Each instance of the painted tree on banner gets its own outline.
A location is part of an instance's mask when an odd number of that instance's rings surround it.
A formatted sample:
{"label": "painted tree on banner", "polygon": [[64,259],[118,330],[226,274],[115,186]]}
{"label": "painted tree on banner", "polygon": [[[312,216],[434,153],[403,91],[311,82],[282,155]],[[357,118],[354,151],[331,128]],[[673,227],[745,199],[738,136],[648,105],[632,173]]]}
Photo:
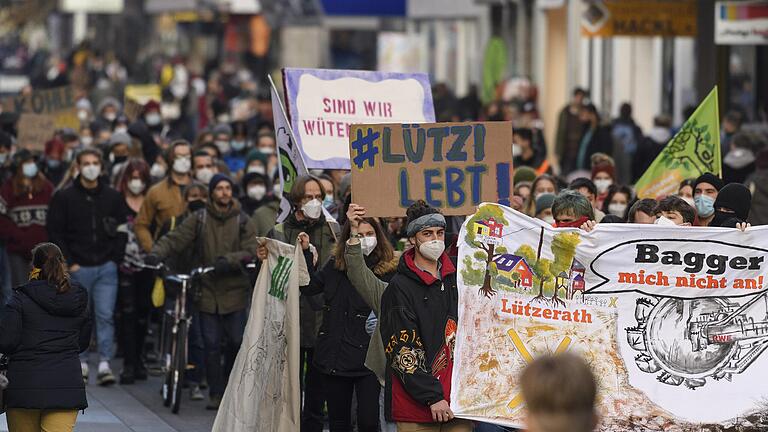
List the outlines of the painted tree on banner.
{"label": "painted tree on banner", "polygon": [[[497,256],[507,253],[507,248],[500,244],[498,246],[492,239],[498,238],[500,243],[501,235],[500,231],[497,237],[493,236],[491,231],[495,228],[501,230],[509,224],[505,217],[501,208],[495,205],[482,205],[468,223],[465,240],[468,244],[479,250],[474,253],[474,258],[480,261],[485,261],[485,269],[483,275],[483,281],[479,292],[490,299],[496,292],[492,285],[492,278],[497,272],[494,260]],[[494,222],[490,228],[488,226],[490,221]],[[488,233],[482,232],[488,228]]]}

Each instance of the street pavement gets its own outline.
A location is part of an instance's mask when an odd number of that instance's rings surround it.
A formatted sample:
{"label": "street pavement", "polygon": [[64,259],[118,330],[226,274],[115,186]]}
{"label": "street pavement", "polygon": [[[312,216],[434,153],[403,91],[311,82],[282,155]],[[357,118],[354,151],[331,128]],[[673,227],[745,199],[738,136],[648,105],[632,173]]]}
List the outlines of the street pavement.
{"label": "street pavement", "polygon": [[[109,387],[101,387],[95,384],[96,374],[92,367],[90,383],[87,387],[88,408],[78,416],[74,432],[210,432],[214,421],[215,411],[205,411],[206,401],[190,401],[188,389],[184,389],[184,397],[179,415],[172,414],[169,408],[164,407],[160,391],[162,378],[150,376],[148,381],[137,381],[135,385],[125,386],[116,385]],[[5,415],[0,415],[0,431],[8,431]],[[116,374],[120,370],[119,366],[114,369]]]}

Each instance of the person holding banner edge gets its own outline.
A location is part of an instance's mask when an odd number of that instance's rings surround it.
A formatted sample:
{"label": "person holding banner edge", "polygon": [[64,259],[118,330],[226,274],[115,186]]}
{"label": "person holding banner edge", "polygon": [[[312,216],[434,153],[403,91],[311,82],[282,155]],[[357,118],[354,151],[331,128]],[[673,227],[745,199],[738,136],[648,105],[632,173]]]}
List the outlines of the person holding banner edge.
{"label": "person holding banner edge", "polygon": [[455,418],[449,403],[457,318],[458,296],[455,267],[444,251],[445,219],[439,211],[420,200],[408,208],[407,237],[414,247],[403,253],[396,273],[382,297],[381,304],[381,333],[387,359],[385,398],[386,419],[397,422],[398,432],[419,431],[437,431],[468,432],[472,430],[472,422]]}

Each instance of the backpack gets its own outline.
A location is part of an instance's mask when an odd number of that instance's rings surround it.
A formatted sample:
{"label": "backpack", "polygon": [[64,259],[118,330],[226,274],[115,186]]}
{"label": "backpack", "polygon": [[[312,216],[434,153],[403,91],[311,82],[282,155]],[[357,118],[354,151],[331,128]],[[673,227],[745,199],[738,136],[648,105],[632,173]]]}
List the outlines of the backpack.
{"label": "backpack", "polygon": [[611,135],[614,143],[618,144],[625,154],[634,154],[637,150],[638,145],[636,133],[633,125],[624,123],[616,123],[611,130]]}

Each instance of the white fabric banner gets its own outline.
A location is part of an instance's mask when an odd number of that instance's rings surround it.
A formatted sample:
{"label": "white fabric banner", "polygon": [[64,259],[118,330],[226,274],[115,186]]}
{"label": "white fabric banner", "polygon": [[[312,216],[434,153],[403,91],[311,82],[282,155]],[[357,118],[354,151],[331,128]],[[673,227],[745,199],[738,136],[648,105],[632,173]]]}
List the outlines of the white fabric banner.
{"label": "white fabric banner", "polygon": [[600,224],[590,233],[571,228],[557,229],[498,204],[483,204],[475,215],[467,219],[461,230],[458,262],[459,314],[451,404],[457,416],[520,427],[524,420],[524,405],[518,390],[518,375],[531,360],[543,354],[570,351],[582,354],[595,371],[599,386],[601,430],[666,430],[685,431],[718,430],[739,425],[749,430],[766,430],[768,390],[758,383],[768,380],[768,314],[766,249],[767,227],[753,227],[744,232],[735,229],[623,224]]}
{"label": "white fabric banner", "polygon": [[262,265],[254,290],[250,312],[242,344],[235,361],[221,405],[216,417],[212,432],[292,432],[300,429],[299,344],[299,286],[308,284],[309,276],[300,246],[295,247],[275,240],[263,238],[260,242],[265,242],[269,252],[268,258]]}

